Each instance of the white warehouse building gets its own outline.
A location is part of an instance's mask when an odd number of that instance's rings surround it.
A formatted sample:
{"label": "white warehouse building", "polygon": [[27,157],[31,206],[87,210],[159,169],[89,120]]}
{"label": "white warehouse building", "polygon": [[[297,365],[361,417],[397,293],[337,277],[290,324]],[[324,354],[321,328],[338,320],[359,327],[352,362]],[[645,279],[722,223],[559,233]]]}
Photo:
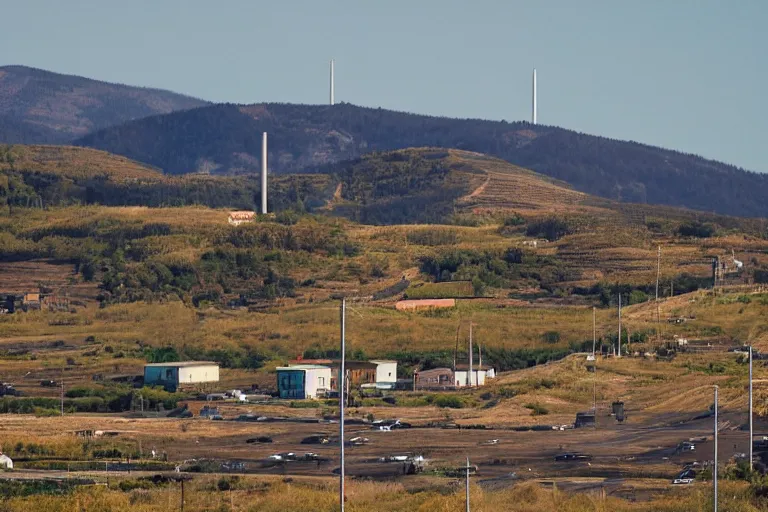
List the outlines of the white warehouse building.
{"label": "white warehouse building", "polygon": [[207,361],[184,361],[182,362],[158,363],[148,364],[144,366],[144,385],[158,385],[170,390],[175,390],[180,387],[219,381],[219,367],[218,363]]}
{"label": "white warehouse building", "polygon": [[313,399],[325,396],[331,388],[331,384],[332,372],[330,367],[320,365],[308,364],[299,364],[286,367],[276,367],[278,390],[281,399]]}
{"label": "white warehouse building", "polygon": [[370,362],[376,365],[376,387],[385,388],[393,387],[397,381],[397,361],[391,360],[371,360]]}

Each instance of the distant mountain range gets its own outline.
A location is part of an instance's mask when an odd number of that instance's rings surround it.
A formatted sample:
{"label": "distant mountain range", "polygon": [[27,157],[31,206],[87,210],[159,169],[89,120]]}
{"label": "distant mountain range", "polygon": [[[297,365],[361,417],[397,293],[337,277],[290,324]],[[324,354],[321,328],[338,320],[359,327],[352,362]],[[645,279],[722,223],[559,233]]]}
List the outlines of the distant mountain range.
{"label": "distant mountain range", "polygon": [[2,66],[0,70],[0,142],[11,143],[68,143],[92,131],[148,116],[207,105],[205,101],[167,91],[109,83],[76,76],[60,74],[23,66]]}
{"label": "distant mountain range", "polygon": [[105,150],[154,165],[171,174],[198,172],[225,174],[246,174],[258,172],[260,163],[261,131],[269,132],[269,167],[275,173],[310,172],[335,162],[351,159],[366,153],[416,147],[443,147],[484,153],[561,180],[586,193],[624,202],[661,204],[742,216],[768,216],[768,175],[745,171],[734,166],[652,146],[588,135],[557,127],[481,120],[440,118],[344,104],[321,106],[282,104],[237,105],[222,104],[145,118],[96,132],[79,139],[76,144]]}
{"label": "distant mountain range", "polygon": [[527,123],[433,117],[351,105],[319,106],[284,104],[247,105],[215,104],[165,91],[118,85],[19,66],[0,67],[0,143],[68,143],[100,149],[155,166],[167,174],[257,174],[260,165],[261,131],[269,132],[270,172],[279,173],[333,172],[332,164],[353,159],[371,152],[396,150],[412,147],[438,147],[485,153],[568,183],[577,190],[617,201],[669,205],[740,216],[768,216],[768,176],[700,157],[638,143],[588,135],[561,128]]}

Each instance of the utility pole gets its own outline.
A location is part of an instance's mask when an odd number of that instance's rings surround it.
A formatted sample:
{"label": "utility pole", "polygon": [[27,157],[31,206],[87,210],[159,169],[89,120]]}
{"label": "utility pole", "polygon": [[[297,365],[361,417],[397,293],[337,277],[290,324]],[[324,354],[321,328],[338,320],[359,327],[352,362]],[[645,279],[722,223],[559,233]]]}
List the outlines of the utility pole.
{"label": "utility pole", "polygon": [[661,246],[658,246],[657,259],[657,268],[656,291],[656,295],[655,299],[657,312],[657,343],[659,346],[661,342],[660,337],[660,317],[659,294],[660,266],[661,254]]}
{"label": "utility pole", "polygon": [[751,344],[749,350],[749,448],[748,452],[750,472],[753,470],[753,352]]}
{"label": "utility pole", "polygon": [[596,429],[597,423],[596,395],[596,358],[595,354],[596,344],[596,307],[593,306],[593,342],[592,353],[594,369],[593,374],[593,403],[594,425]]}
{"label": "utility pole", "polygon": [[621,298],[622,294],[619,291],[618,304],[618,357],[621,358],[621,340],[622,336],[621,321]]}
{"label": "utility pole", "polygon": [[466,512],[470,512],[470,488],[469,484],[470,480],[469,476],[470,474],[470,468],[469,459],[467,456],[466,463]]}
{"label": "utility pole", "polygon": [[60,398],[60,410],[61,416],[64,416],[64,371],[62,367],[61,383]]}
{"label": "utility pole", "polygon": [[472,386],[472,380],[473,358],[473,341],[472,337],[473,333],[473,325],[470,321],[469,342],[469,357],[468,361],[469,365],[468,369],[467,386],[470,387]]}
{"label": "utility pole", "polygon": [[345,508],[345,489],[344,428],[345,414],[344,416],[345,398],[345,327],[346,305],[346,299],[342,298],[340,317],[340,330],[341,334],[340,338],[341,346],[341,363],[339,375],[339,394],[340,416],[340,482],[339,486],[340,511],[344,512]]}
{"label": "utility pole", "polygon": [[718,434],[718,386],[714,386],[714,457],[713,478],[714,500],[714,512],[717,512],[718,508]]}

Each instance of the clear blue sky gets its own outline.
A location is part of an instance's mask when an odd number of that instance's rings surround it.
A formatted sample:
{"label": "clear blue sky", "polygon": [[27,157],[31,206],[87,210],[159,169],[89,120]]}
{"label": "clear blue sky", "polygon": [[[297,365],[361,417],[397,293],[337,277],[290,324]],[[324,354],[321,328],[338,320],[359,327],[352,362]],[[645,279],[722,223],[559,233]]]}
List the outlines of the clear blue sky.
{"label": "clear blue sky", "polygon": [[69,0],[7,1],[1,7],[0,64],[21,64],[123,83],[165,88],[215,101],[325,103],[328,96],[328,59],[336,58],[336,101],[444,116],[515,120],[530,118],[531,68],[539,68],[539,122],[621,139],[630,139],[715,158],[753,170],[768,171],[768,55],[768,0],[560,0],[538,1],[496,0],[230,0],[221,2],[189,0]]}

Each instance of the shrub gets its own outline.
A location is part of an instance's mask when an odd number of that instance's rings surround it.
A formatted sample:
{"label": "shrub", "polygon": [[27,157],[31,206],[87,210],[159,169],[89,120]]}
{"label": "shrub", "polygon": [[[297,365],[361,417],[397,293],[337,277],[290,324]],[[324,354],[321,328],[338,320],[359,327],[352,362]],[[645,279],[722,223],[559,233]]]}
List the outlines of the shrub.
{"label": "shrub", "polygon": [[715,228],[712,224],[704,223],[697,221],[692,221],[681,224],[678,228],[678,235],[688,237],[706,238],[711,237],[715,232]]}
{"label": "shrub", "polygon": [[548,217],[548,218],[536,220],[528,224],[526,231],[526,235],[532,237],[540,237],[552,241],[557,240],[566,235],[573,233],[573,229],[569,225],[566,220],[558,217]]}
{"label": "shrub", "polygon": [[527,403],[524,407],[532,411],[533,416],[545,415],[549,413],[548,409],[543,406],[537,402],[535,403]]}
{"label": "shrub", "polygon": [[561,338],[560,337],[560,333],[557,331],[547,331],[542,335],[542,339],[545,343],[554,344],[559,343]]}
{"label": "shrub", "polygon": [[636,304],[646,302],[649,300],[649,296],[644,292],[640,290],[632,290],[629,297],[629,305]]}
{"label": "shrub", "polygon": [[464,407],[463,403],[458,396],[454,395],[437,395],[431,402],[436,406],[442,408],[451,408],[458,409]]}

